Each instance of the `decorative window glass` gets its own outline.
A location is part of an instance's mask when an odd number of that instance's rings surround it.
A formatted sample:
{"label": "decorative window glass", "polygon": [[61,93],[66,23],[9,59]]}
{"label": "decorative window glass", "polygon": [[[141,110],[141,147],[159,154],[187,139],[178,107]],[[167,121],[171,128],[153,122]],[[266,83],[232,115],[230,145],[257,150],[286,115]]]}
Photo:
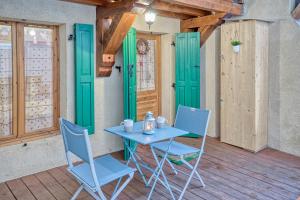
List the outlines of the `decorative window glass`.
{"label": "decorative window glass", "polygon": [[137,91],[139,92],[144,91],[155,90],[155,60],[156,41],[154,40],[149,40],[139,39],[137,43],[137,49],[138,47],[137,56],[137,68],[136,66],[137,74]]}
{"label": "decorative window glass", "polygon": [[52,36],[53,34],[53,30],[49,29],[30,27],[24,27],[24,52],[26,85],[25,98],[25,117],[26,133],[48,128],[53,126],[53,55],[53,40]]}
{"label": "decorative window glass", "polygon": [[58,53],[57,27],[48,25],[39,25],[17,22],[4,22],[0,21],[0,144],[22,139],[27,138],[33,138],[42,135],[56,134],[58,129],[59,105],[58,82],[59,84]]}
{"label": "decorative window glass", "polygon": [[0,25],[0,136],[7,136],[12,135],[12,79],[12,32],[11,34],[12,29],[10,25]]}

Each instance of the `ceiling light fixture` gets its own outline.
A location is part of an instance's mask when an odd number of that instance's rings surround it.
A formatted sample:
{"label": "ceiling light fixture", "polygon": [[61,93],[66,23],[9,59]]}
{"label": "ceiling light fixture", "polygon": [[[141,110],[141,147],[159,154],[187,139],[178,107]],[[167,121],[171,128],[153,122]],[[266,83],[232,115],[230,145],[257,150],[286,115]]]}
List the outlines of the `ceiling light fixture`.
{"label": "ceiling light fixture", "polygon": [[150,26],[154,23],[156,18],[156,14],[152,9],[148,9],[145,14],[145,22],[149,25],[149,29],[150,31]]}

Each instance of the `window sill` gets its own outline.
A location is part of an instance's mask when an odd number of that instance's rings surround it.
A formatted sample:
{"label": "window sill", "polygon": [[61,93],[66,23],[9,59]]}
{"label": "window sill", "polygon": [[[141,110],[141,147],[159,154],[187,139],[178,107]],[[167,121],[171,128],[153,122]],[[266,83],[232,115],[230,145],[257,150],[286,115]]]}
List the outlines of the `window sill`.
{"label": "window sill", "polygon": [[54,130],[52,131],[46,132],[42,134],[38,134],[27,136],[25,136],[21,138],[13,138],[1,141],[0,142],[0,147],[9,146],[18,144],[22,144],[22,142],[25,146],[27,142],[29,142],[33,141],[47,138],[59,135],[60,133],[60,131],[58,130]]}

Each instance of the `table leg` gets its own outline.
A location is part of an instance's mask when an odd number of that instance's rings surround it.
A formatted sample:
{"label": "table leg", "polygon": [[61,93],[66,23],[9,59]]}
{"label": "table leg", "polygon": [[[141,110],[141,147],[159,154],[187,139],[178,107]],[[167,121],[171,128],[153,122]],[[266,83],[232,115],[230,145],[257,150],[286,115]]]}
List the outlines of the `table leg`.
{"label": "table leg", "polygon": [[[175,198],[171,188],[163,171],[163,166],[166,159],[167,158],[170,147],[174,139],[175,138],[171,138],[169,142],[169,144],[167,150],[165,154],[161,160],[160,163],[157,157],[153,148],[151,146],[151,150],[152,152],[154,157],[157,164],[157,168],[156,169],[153,173],[155,178],[150,192],[148,196],[147,200],[150,200],[153,192],[155,188],[156,184],[159,179],[161,173],[164,179],[165,185],[169,191],[173,199],[174,200],[175,200]],[[150,179],[153,177],[151,175],[151,177]],[[149,184],[150,182],[151,180],[149,180]]]}
{"label": "table leg", "polygon": [[148,186],[144,173],[143,173],[139,164],[136,158],[137,154],[136,156],[136,150],[138,145],[138,143],[134,149],[131,149],[128,143],[128,140],[127,142],[125,138],[124,140],[125,146],[128,150],[130,153],[129,160],[128,158],[127,165],[130,163],[131,159],[132,160],[137,168],[138,171],[141,176],[143,181],[144,181],[145,185]]}

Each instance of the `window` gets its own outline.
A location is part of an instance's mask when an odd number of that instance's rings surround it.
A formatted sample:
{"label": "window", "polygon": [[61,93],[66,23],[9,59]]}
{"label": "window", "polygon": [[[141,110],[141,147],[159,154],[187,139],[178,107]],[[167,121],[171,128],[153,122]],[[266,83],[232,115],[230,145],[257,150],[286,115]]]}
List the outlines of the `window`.
{"label": "window", "polygon": [[57,38],[57,26],[46,26],[30,24],[10,22],[0,22],[0,144],[8,141],[12,141],[44,135],[52,133],[58,129],[59,104],[58,83],[59,85]]}

